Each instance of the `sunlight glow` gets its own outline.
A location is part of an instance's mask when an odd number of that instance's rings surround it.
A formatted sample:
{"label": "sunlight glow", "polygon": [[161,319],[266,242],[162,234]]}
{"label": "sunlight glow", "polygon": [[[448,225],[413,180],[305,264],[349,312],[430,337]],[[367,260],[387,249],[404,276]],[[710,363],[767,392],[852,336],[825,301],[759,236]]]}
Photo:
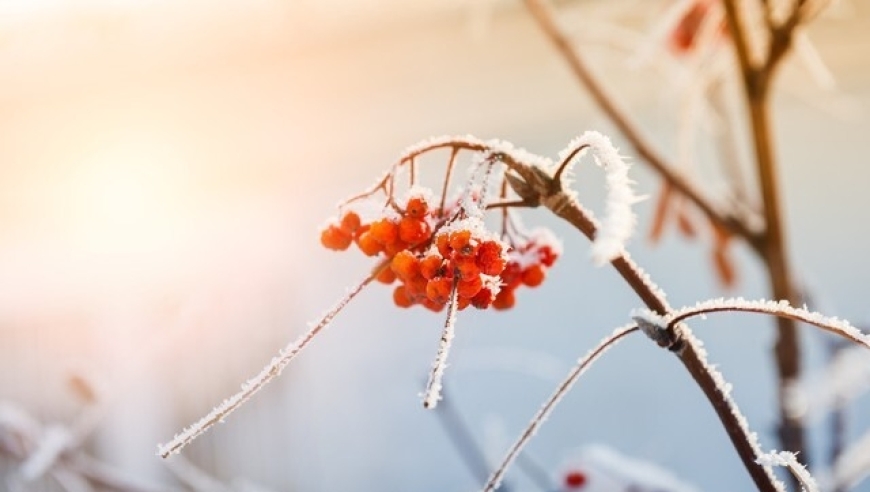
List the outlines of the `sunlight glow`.
{"label": "sunlight glow", "polygon": [[128,139],[103,149],[82,163],[71,185],[74,228],[85,246],[96,251],[130,254],[159,250],[173,242],[183,207],[185,167],[180,157],[170,146],[141,139]]}

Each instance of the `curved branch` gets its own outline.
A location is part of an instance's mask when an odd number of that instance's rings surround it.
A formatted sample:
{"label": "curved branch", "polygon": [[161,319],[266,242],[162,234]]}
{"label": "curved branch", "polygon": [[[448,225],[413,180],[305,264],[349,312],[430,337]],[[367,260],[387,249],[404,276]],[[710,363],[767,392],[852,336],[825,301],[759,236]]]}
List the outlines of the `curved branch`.
{"label": "curved branch", "polygon": [[791,306],[787,301],[768,301],[762,300],[752,301],[739,298],[732,299],[719,299],[702,302],[690,307],[681,308],[669,314],[665,319],[669,327],[689,318],[716,312],[741,312],[765,314],[804,322],[840,336],[857,344],[870,348],[870,338],[848,322],[834,317],[828,317],[816,312]]}
{"label": "curved branch", "polygon": [[724,211],[705,196],[699,188],[678,173],[675,166],[671,165],[653,146],[646,136],[642,134],[635,122],[607,91],[602,83],[591,71],[579,53],[572,45],[568,38],[557,24],[551,11],[545,0],[525,0],[526,6],[542,30],[568,64],[570,69],[587,90],[599,107],[610,119],[641,158],[645,160],[661,177],[672,184],[677,191],[684,195],[694,204],[712,221],[746,240],[753,249],[760,252],[757,239],[760,231],[755,230],[750,224]]}
{"label": "curved branch", "polygon": [[549,416],[555,406],[570,390],[579,378],[585,373],[587,369],[611,347],[628,334],[638,331],[637,324],[632,324],[616,329],[612,334],[605,338],[594,348],[581,358],[559,385],[556,390],[546,401],[531,420],[518,439],[510,448],[500,464],[493,473],[483,488],[484,492],[492,492],[498,488],[505,473],[510,466],[541,425]]}
{"label": "curved branch", "polygon": [[175,435],[173,439],[165,444],[158,446],[158,454],[163,458],[167,458],[171,455],[179,452],[184,447],[217,423],[222,421],[230,414],[241,406],[265,386],[279,375],[282,371],[332,320],[336,315],[368,285],[374,280],[381,271],[390,264],[386,260],[377,265],[369,275],[354,287],[315,323],[307,332],[288,345],[262,369],[260,373],[243,384],[241,390],[225,400],[208,414],[196,422]]}

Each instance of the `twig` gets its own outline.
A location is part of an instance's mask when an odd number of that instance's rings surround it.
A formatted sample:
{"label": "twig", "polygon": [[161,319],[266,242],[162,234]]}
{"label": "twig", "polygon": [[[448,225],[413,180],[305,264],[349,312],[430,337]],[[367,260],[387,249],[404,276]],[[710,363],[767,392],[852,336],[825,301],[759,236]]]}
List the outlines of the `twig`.
{"label": "twig", "polygon": [[[750,57],[746,34],[735,0],[725,0],[724,4],[730,30],[741,71],[747,107],[750,117],[758,180],[761,191],[766,228],[759,244],[759,251],[765,263],[773,297],[797,304],[798,299],[793,288],[787,257],[784,228],[780,206],[777,174],[770,123],[768,100],[771,77],[778,61],[771,58],[762,62],[754,62]],[[789,413],[786,407],[786,388],[799,378],[801,353],[799,340],[795,325],[789,318],[777,318],[777,339],[774,350],[779,380],[780,442],[782,448],[797,453],[804,459],[808,458],[803,424],[800,418]]]}
{"label": "twig", "polygon": [[749,225],[731,214],[726,213],[708,199],[699,188],[675,171],[676,167],[670,164],[653,146],[646,136],[642,134],[634,120],[629,117],[627,112],[619,106],[615,99],[606,89],[588,67],[583,59],[557,24],[551,11],[545,0],[525,0],[526,6],[542,30],[568,64],[573,73],[584,86],[601,109],[607,115],[637,153],[645,161],[677,190],[693,203],[711,220],[745,239],[754,249],[757,245],[756,237],[758,233]]}
{"label": "twig", "polygon": [[377,277],[381,270],[387,266],[388,262],[382,262],[362,281],[353,288],[308,331],[286,347],[264,367],[262,371],[243,385],[240,391],[227,399],[198,421],[186,428],[167,443],[159,446],[158,453],[162,458],[167,458],[171,455],[177,453],[184,447],[217,423],[222,421],[229,415],[280,374],[284,367],[310,343],[320,331],[324,329],[340,311]]}
{"label": "twig", "polygon": [[634,323],[630,325],[616,329],[612,334],[605,338],[573,367],[552,394],[534,416],[515,443],[510,448],[500,464],[492,474],[483,489],[484,492],[492,492],[498,488],[505,473],[510,466],[540,426],[549,416],[555,406],[570,390],[576,382],[594,362],[610,348],[628,334],[638,331],[638,327]]}

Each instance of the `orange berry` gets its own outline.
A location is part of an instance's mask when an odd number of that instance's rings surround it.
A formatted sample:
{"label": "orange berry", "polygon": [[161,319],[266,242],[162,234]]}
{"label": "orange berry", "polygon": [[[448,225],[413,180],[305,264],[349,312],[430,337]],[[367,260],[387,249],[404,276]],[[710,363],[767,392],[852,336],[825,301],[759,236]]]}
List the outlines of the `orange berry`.
{"label": "orange berry", "polygon": [[409,199],[406,209],[406,215],[411,218],[420,219],[424,218],[428,212],[428,203],[421,197],[414,197]]}
{"label": "orange berry", "polygon": [[353,237],[355,241],[358,241],[359,237],[370,230],[370,224],[363,224],[358,227],[353,233]]}
{"label": "orange berry", "polygon": [[512,261],[508,263],[501,273],[500,276],[504,285],[510,289],[514,288],[522,282],[522,270],[518,263]]}
{"label": "orange berry", "polygon": [[494,241],[485,241],[480,246],[477,253],[476,262],[482,273],[489,275],[500,275],[505,268],[506,262],[502,255],[502,246],[498,243]]}
{"label": "orange berry", "polygon": [[428,280],[429,280],[444,273],[442,271],[442,265],[444,261],[442,257],[436,254],[431,254],[420,260],[420,272],[422,276]]}
{"label": "orange berry", "polygon": [[420,244],[426,241],[429,237],[431,233],[431,228],[425,220],[417,219],[410,217],[404,217],[399,223],[398,230],[399,238],[403,241],[409,243],[411,246]]}
{"label": "orange berry", "polygon": [[489,288],[482,288],[471,300],[471,304],[476,308],[481,309],[485,309],[489,307],[492,303],[495,296]]}
{"label": "orange berry", "polygon": [[415,303],[413,299],[409,294],[405,285],[399,285],[394,289],[393,294],[393,300],[395,304],[399,307],[406,308],[411,307]]}
{"label": "orange berry", "polygon": [[554,252],[552,247],[546,245],[539,248],[539,257],[541,262],[544,266],[551,267],[554,263],[558,257],[558,254]]}
{"label": "orange berry", "polygon": [[376,221],[371,224],[370,231],[375,239],[382,244],[387,244],[395,241],[398,237],[398,229],[397,224],[385,218]]}
{"label": "orange berry", "polygon": [[516,300],[515,296],[514,289],[510,288],[503,288],[496,296],[491,305],[498,310],[504,310],[512,308],[515,304]]}
{"label": "orange berry", "polygon": [[427,298],[422,301],[424,307],[434,312],[439,312],[443,310],[446,304],[438,303]]}
{"label": "orange berry", "polygon": [[421,276],[418,276],[413,278],[405,280],[405,287],[409,297],[417,302],[420,302],[427,298],[426,290],[429,281]]}
{"label": "orange berry", "polygon": [[476,254],[479,246],[478,242],[473,238],[471,232],[467,230],[459,230],[450,234],[450,246],[454,252],[454,256],[469,256],[473,258]]}
{"label": "orange berry", "polygon": [[462,310],[466,309],[470,304],[471,306],[471,299],[469,298],[463,298],[461,297],[457,299],[457,309],[461,311]]}
{"label": "orange berry", "polygon": [[543,281],[545,279],[546,273],[543,267],[537,263],[526,268],[522,273],[522,282],[529,287],[538,287]]}
{"label": "orange berry", "polygon": [[440,234],[436,237],[435,242],[436,246],[440,254],[445,258],[449,258],[452,254],[452,250],[449,244],[449,236],[446,234]]}
{"label": "orange berry", "polygon": [[347,211],[344,215],[341,220],[340,226],[341,230],[348,234],[353,234],[361,225],[361,220],[359,216],[356,212],[352,211]]}
{"label": "orange berry", "polygon": [[388,285],[393,283],[397,277],[395,273],[391,268],[383,268],[378,274],[376,278],[379,282],[383,283]]}
{"label": "orange berry", "polygon": [[437,277],[427,282],[426,293],[429,300],[443,305],[449,301],[453,287],[453,280],[445,277]]}
{"label": "orange berry", "polygon": [[478,276],[465,279],[464,278],[457,283],[457,293],[459,297],[468,299],[472,298],[479,293],[482,288],[482,279]]}
{"label": "orange berry", "polygon": [[473,258],[461,258],[454,261],[455,267],[459,274],[460,278],[464,280],[467,279],[479,278],[481,272]]}
{"label": "orange berry", "polygon": [[384,250],[388,256],[392,257],[401,252],[408,249],[408,244],[398,239],[397,240],[384,244]]}
{"label": "orange berry", "polygon": [[375,256],[383,250],[383,245],[375,239],[374,235],[369,230],[360,235],[357,240],[357,244],[360,250],[367,256]]}
{"label": "orange berry", "polygon": [[334,250],[346,250],[350,245],[352,241],[352,236],[346,233],[334,225],[330,225],[321,232],[321,242],[324,247]]}
{"label": "orange berry", "polygon": [[420,263],[417,257],[405,249],[396,254],[391,261],[391,267],[393,272],[400,278],[407,280],[419,275],[420,271]]}

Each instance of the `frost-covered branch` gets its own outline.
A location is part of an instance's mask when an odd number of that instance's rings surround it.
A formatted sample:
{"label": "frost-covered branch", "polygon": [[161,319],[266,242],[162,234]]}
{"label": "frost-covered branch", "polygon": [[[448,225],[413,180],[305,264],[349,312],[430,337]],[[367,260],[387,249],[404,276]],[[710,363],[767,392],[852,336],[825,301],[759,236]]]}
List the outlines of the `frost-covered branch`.
{"label": "frost-covered branch", "polygon": [[715,299],[701,302],[693,306],[678,309],[668,314],[665,318],[666,326],[674,326],[678,323],[689,318],[717,312],[741,312],[766,314],[804,322],[840,336],[860,345],[870,348],[870,336],[866,335],[847,321],[834,317],[830,317],[804,309],[791,306],[787,301],[751,300],[746,300],[742,298],[731,298],[729,299]]}
{"label": "frost-covered branch", "polygon": [[457,307],[457,289],[454,281],[454,286],[451,292],[448,308],[448,314],[442,332],[437,353],[427,382],[423,400],[423,407],[429,409],[434,409],[441,398],[442,383],[443,375],[447,365],[446,361],[454,338]]}
{"label": "frost-covered branch", "polygon": [[805,467],[797,460],[794,453],[785,451],[776,451],[760,456],[757,463],[767,466],[779,466],[786,467],[798,481],[805,492],[820,492],[815,480]]}
{"label": "frost-covered branch", "polygon": [[744,221],[739,219],[737,215],[718,204],[713,203],[703,192],[699,186],[691,182],[679,173],[676,166],[669,162],[653,145],[647,136],[642,133],[637,123],[620,104],[588,66],[580,52],[558,24],[550,6],[546,0],[525,0],[526,6],[544,33],[555,46],[558,52],[567,63],[575,76],[587,90],[599,107],[614,124],[641,158],[645,161],[664,179],[673,185],[675,189],[684,195],[704,213],[711,221],[744,238],[753,247],[757,247],[756,237],[758,232],[751,224],[758,221]]}
{"label": "frost-covered branch", "polygon": [[596,131],[587,131],[568,145],[560,154],[562,164],[553,179],[559,180],[559,174],[575,156],[581,156],[584,149],[591,148],[595,154],[596,163],[605,170],[607,195],[605,206],[605,215],[598,229],[598,233],[593,241],[591,255],[596,264],[603,265],[624,253],[624,245],[633,232],[636,225],[637,219],[631,206],[644,198],[635,194],[632,186],[634,182],[628,177],[628,166],[608,137]]}
{"label": "frost-covered branch", "polygon": [[570,390],[576,382],[596,360],[602,356],[607,350],[628,334],[638,331],[638,327],[633,323],[617,329],[581,358],[560,383],[555,391],[542,406],[529,423],[518,439],[510,448],[500,464],[493,473],[484,487],[484,492],[491,492],[498,488],[505,473],[531,438],[535,435],[537,430],[549,416],[555,406]]}
{"label": "frost-covered branch", "polygon": [[278,376],[282,371],[332,320],[335,316],[369,284],[375,279],[377,275],[387,265],[381,264],[368,276],[353,288],[315,323],[308,331],[287,346],[262,369],[260,373],[242,385],[240,391],[228,398],[201,419],[174,436],[172,440],[158,447],[158,454],[163,458],[167,458],[171,455],[177,453],[185,446],[218,422],[222,422],[226,417],[241,406],[272,380]]}

